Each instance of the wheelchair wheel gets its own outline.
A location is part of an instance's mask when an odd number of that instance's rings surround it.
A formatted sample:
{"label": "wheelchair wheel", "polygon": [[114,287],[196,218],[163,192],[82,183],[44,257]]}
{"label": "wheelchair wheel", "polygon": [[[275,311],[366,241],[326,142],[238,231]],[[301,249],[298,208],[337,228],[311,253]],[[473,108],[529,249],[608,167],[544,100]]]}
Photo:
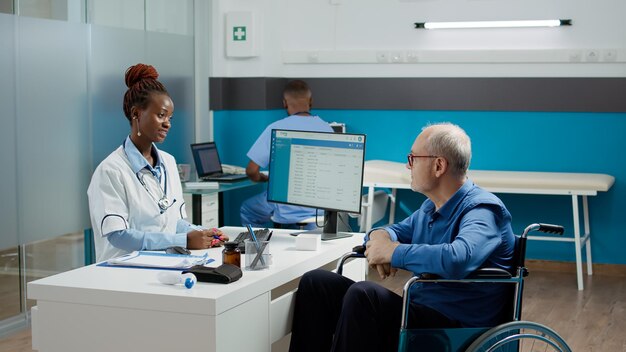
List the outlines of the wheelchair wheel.
{"label": "wheelchair wheel", "polygon": [[524,352],[547,351],[572,352],[564,340],[553,330],[543,325],[537,323],[521,321],[502,324],[489,330],[480,336],[468,347],[467,352]]}

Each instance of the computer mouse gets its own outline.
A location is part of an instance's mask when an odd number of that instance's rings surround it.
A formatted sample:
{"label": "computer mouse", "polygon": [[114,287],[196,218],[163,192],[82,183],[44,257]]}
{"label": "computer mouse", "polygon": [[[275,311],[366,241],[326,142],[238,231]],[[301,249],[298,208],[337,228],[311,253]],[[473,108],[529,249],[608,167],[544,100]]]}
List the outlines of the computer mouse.
{"label": "computer mouse", "polygon": [[191,254],[191,252],[185,248],[180,246],[171,246],[173,247],[168,247],[165,252],[168,254],[182,254],[187,255]]}

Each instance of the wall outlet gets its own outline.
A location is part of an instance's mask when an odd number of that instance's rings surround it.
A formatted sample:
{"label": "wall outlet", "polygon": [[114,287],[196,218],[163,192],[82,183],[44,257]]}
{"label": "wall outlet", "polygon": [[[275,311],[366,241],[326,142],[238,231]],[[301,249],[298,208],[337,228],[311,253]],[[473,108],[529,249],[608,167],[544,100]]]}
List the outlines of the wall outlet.
{"label": "wall outlet", "polygon": [[405,61],[403,52],[391,52],[390,55],[390,61],[393,63],[402,63]]}
{"label": "wall outlet", "polygon": [[569,61],[572,62],[581,62],[582,60],[582,52],[580,51],[571,51],[569,54]]}
{"label": "wall outlet", "polygon": [[606,49],[608,50],[603,50],[602,55],[602,60],[606,62],[613,62],[617,61],[617,50],[613,49]]}
{"label": "wall outlet", "polygon": [[376,55],[376,61],[379,63],[388,63],[390,59],[390,54],[387,52],[377,52]]}
{"label": "wall outlet", "polygon": [[406,61],[410,63],[414,63],[419,62],[419,57],[417,52],[415,51],[408,51],[406,54]]}
{"label": "wall outlet", "polygon": [[319,61],[319,53],[317,52],[309,52],[307,56],[307,61],[310,63],[318,63]]}
{"label": "wall outlet", "polygon": [[587,50],[585,53],[585,61],[588,62],[598,62],[599,60],[599,55],[600,57],[599,51],[595,50]]}

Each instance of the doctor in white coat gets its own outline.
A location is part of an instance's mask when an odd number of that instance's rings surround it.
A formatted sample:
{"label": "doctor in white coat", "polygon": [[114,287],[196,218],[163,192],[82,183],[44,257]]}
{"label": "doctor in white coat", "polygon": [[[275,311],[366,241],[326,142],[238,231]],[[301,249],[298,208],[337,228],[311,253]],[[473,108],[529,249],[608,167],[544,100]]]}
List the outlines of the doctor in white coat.
{"label": "doctor in white coat", "polygon": [[131,133],[116,150],[112,153],[96,168],[88,189],[88,195],[97,261],[101,261],[137,250],[161,250],[171,246],[179,246],[191,249],[202,249],[220,245],[229,238],[216,229],[204,229],[188,223],[176,162],[173,156],[157,148],[156,144],[164,141],[170,128],[174,105],[165,87],[157,80],[158,74],[155,68],[149,65],[137,64],[126,70],[125,79],[128,89],[124,96],[123,110],[130,123]]}

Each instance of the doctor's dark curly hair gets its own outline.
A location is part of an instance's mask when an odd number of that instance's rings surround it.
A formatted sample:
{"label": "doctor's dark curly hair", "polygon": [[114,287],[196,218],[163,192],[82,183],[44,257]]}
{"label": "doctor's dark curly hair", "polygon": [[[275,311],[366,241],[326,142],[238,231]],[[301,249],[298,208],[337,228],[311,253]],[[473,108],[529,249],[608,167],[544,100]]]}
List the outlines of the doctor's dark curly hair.
{"label": "doctor's dark curly hair", "polygon": [[151,94],[156,93],[169,95],[169,94],[163,84],[157,80],[159,74],[153,66],[140,63],[128,68],[125,73],[125,82],[128,88],[124,96],[123,105],[124,114],[130,122],[132,122],[131,107],[136,106],[143,109],[147,106],[148,100]]}

